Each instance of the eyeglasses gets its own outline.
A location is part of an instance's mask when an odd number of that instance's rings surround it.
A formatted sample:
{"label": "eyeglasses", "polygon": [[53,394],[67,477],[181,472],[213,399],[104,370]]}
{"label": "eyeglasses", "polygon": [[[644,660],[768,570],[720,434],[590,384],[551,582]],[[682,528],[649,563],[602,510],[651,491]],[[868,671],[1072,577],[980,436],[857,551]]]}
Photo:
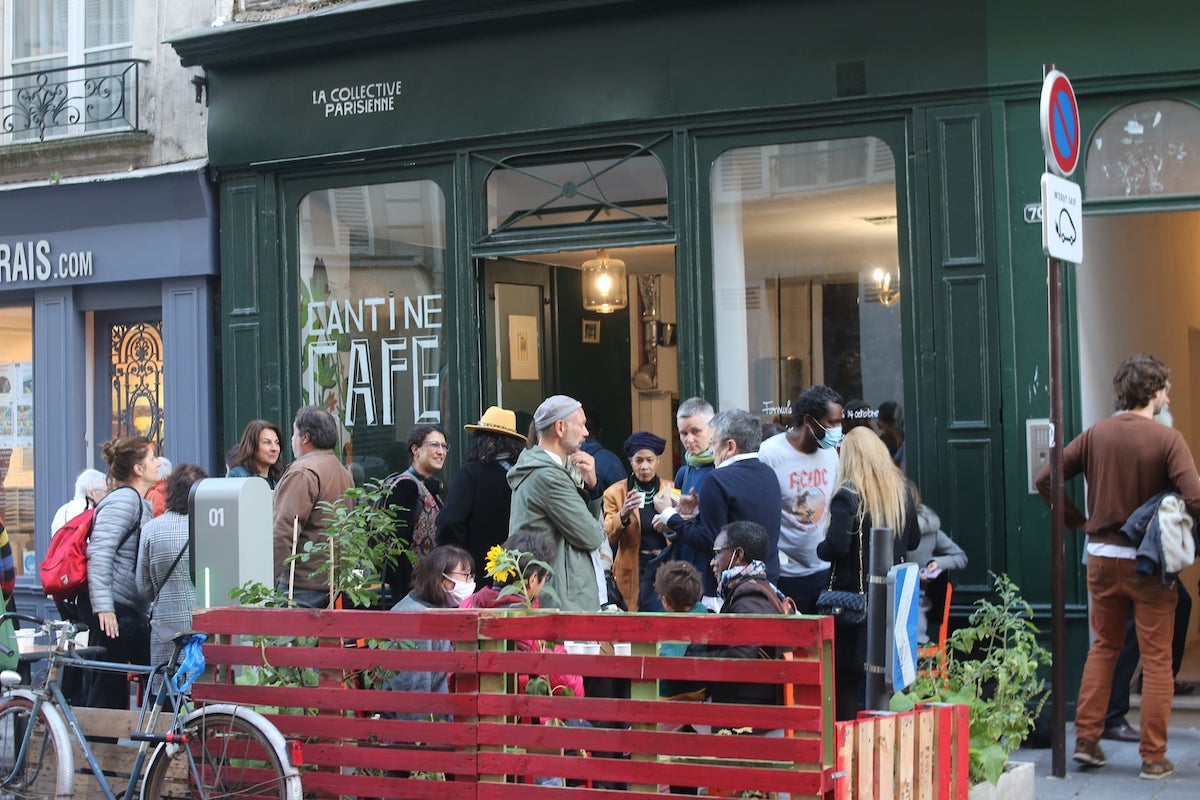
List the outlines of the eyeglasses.
{"label": "eyeglasses", "polygon": [[739,549],[735,546],[726,546],[722,547],[713,549],[714,554],[719,553],[730,550],[734,550]]}
{"label": "eyeglasses", "polygon": [[447,443],[430,440],[428,441],[422,442],[421,446],[426,446],[436,450],[439,450],[448,452],[451,446]]}
{"label": "eyeglasses", "polygon": [[476,577],[473,572],[453,571],[455,572],[443,573],[448,578],[453,579],[457,577],[467,581],[473,581]]}

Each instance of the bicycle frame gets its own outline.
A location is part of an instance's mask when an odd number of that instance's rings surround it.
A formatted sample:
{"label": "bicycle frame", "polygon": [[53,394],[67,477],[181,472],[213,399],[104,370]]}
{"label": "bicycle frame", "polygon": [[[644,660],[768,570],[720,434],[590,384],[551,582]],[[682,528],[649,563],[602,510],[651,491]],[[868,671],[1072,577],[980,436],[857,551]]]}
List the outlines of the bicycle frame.
{"label": "bicycle frame", "polygon": [[[130,735],[130,741],[139,742],[138,752],[131,768],[129,781],[120,797],[131,798],[145,766],[150,745],[176,740],[179,720],[186,714],[185,703],[190,706],[190,698],[176,690],[167,672],[178,658],[178,648],[170,662],[156,666],[136,665],[93,660],[71,655],[62,640],[46,653],[47,663],[46,676],[41,686],[11,691],[16,695],[22,695],[33,701],[31,719],[36,719],[42,705],[48,703],[58,712],[85,758],[96,782],[106,800],[117,800],[117,796],[103,771],[70,704],[63,693],[58,681],[63,666],[75,666],[95,671],[144,674],[152,685],[154,676],[161,673],[163,677],[158,690],[152,694],[148,685],[141,707],[136,731]],[[171,732],[163,734],[152,733],[168,700],[173,703]],[[16,763],[23,763],[28,756],[30,736],[22,737]],[[52,629],[44,628],[47,633]]]}

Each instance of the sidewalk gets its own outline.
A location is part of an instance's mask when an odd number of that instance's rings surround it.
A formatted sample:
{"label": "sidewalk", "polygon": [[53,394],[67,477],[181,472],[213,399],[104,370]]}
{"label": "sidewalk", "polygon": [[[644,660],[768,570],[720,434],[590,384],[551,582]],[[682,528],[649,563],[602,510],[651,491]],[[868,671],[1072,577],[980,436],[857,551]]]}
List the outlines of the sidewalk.
{"label": "sidewalk", "polygon": [[[1176,709],[1172,714],[1167,757],[1175,764],[1175,774],[1157,781],[1139,779],[1141,760],[1138,750],[1138,744],[1105,740],[1100,743],[1108,761],[1105,767],[1084,769],[1071,759],[1075,741],[1073,724],[1068,724],[1066,730],[1066,774],[1064,778],[1052,777],[1052,749],[1020,749],[1011,756],[1013,761],[1033,761],[1036,765],[1035,800],[1065,800],[1069,798],[1085,798],[1089,800],[1191,800],[1197,796],[1200,779],[1200,712]],[[1137,725],[1131,713],[1130,722]]]}

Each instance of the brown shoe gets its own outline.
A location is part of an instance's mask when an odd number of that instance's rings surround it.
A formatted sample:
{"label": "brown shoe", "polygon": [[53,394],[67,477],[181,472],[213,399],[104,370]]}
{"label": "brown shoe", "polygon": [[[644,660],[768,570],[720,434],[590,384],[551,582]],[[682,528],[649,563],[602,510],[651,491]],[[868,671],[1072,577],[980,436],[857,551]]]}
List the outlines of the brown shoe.
{"label": "brown shoe", "polygon": [[1141,767],[1140,778],[1144,779],[1155,780],[1162,779],[1173,774],[1174,770],[1174,764],[1168,760],[1165,759],[1161,761],[1143,761]]}
{"label": "brown shoe", "polygon": [[1106,728],[1102,735],[1101,739],[1129,742],[1140,742],[1140,733],[1137,729],[1125,722],[1118,725]]}
{"label": "brown shoe", "polygon": [[1107,762],[1105,755],[1097,742],[1089,742],[1078,738],[1072,759],[1088,767],[1097,767],[1104,766]]}

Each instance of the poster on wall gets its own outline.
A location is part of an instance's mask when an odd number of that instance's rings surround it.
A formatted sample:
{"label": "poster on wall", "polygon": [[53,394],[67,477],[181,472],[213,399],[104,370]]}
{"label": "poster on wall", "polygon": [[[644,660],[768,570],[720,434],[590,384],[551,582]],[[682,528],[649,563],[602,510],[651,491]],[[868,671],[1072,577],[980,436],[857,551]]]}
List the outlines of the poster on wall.
{"label": "poster on wall", "polygon": [[11,446],[15,448],[27,448],[33,446],[33,373],[32,362],[14,362],[13,367],[13,387],[14,401],[11,405],[15,416],[13,437]]}
{"label": "poster on wall", "polygon": [[510,380],[538,380],[540,357],[538,350],[538,317],[530,315],[508,315],[509,330]]}
{"label": "poster on wall", "polygon": [[15,412],[17,396],[16,364],[9,362],[0,362],[0,449],[10,449],[15,446],[13,442],[15,433]]}

